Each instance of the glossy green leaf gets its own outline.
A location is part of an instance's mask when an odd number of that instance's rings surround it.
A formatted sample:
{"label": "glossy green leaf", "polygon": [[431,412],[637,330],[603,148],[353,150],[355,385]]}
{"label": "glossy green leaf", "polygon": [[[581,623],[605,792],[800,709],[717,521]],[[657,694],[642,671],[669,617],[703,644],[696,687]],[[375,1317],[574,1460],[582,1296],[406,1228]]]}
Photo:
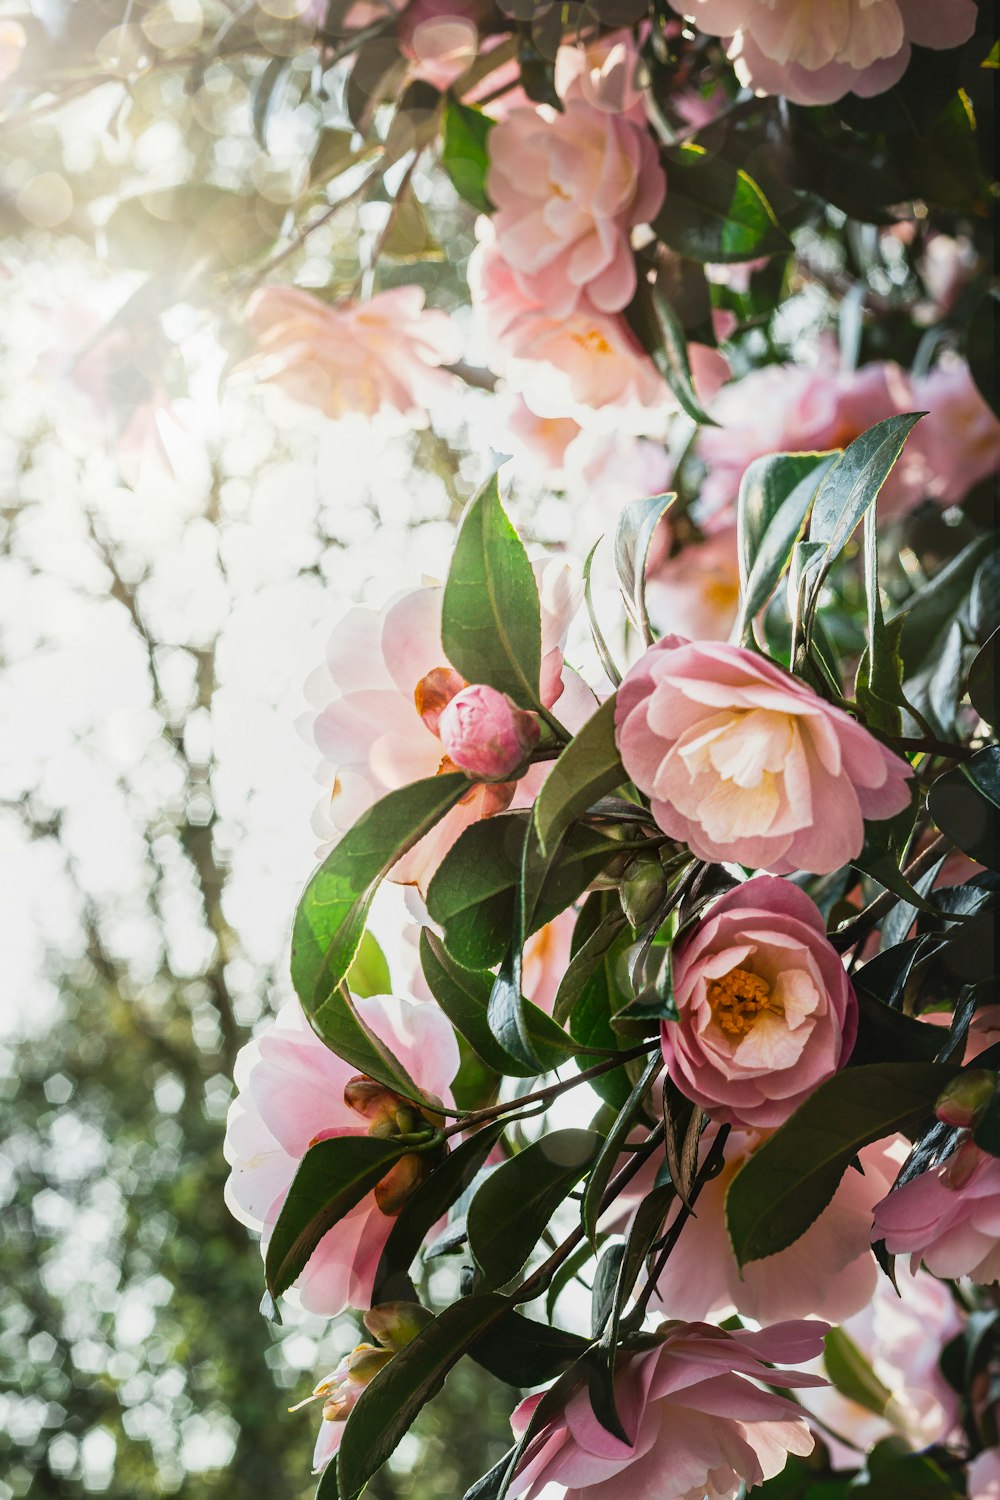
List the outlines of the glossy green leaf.
{"label": "glossy green leaf", "polygon": [[965,854],[992,869],[1000,868],[1000,746],[990,745],[979,751],[968,761],[962,763],[935,781],[928,795],[927,808],[935,823]]}
{"label": "glossy green leaf", "polygon": [[[613,1019],[632,997],[628,986],[627,955],[633,941],[630,929],[626,928],[600,955],[599,960],[575,997],[569,1017],[570,1034],[583,1046],[610,1051],[631,1045],[633,1038],[623,1038],[614,1028]],[[616,1110],[623,1108],[631,1092],[632,1085],[624,1066],[592,1079],[590,1085],[604,1101]],[[574,930],[574,945],[583,944],[589,934],[591,921],[595,926],[604,903],[591,897]]]}
{"label": "glossy green leaf", "polygon": [[562,1024],[572,1012],[576,1002],[593,975],[602,964],[609,949],[627,926],[626,918],[619,908],[612,908],[575,948],[567,968],[560,982],[553,1006],[553,1019]]}
{"label": "glossy green leaf", "polygon": [[740,488],[737,511],[737,545],[741,584],[739,637],[745,640],[751,631],[753,620],[771,597],[790,561],[794,547],[819,486],[835,460],[836,454],[793,453],[769,455],[754,460],[745,472]]}
{"label": "glossy green leaf", "polygon": [[650,549],[657,527],[678,497],[673,492],[631,502],[623,508],[617,524],[614,541],[614,560],[627,612],[633,624],[648,645],[652,638],[645,598],[646,574]]}
{"label": "glossy green leaf", "polygon": [[669,152],[669,185],[664,204],[653,225],[660,240],[685,257],[709,263],[741,262],[790,251],[791,245],[762,189],[747,172],[693,144]]}
{"label": "glossy green leaf", "polygon": [[560,1374],[589,1347],[589,1341],[577,1334],[528,1318],[512,1310],[505,1314],[469,1347],[469,1356],[500,1380],[517,1387],[535,1386],[553,1379]]}
{"label": "glossy green leaf", "polygon": [[323,1140],[310,1147],[300,1163],[274,1226],[265,1259],[265,1281],[272,1298],[277,1298],[299,1276],[322,1237],[356,1206],[406,1153],[407,1148],[397,1141],[362,1135],[349,1135]]}
{"label": "glossy green leaf", "polygon": [[492,475],[470,502],[463,516],[445,586],[442,607],[442,642],[449,662],[468,682],[489,684],[526,709],[539,708],[539,679],[541,656],[541,614],[534,572],[523,545],[500,502],[497,474]]}
{"label": "glossy green leaf", "polygon": [[653,1081],[662,1068],[662,1058],[657,1047],[655,1056],[651,1057],[623,1107],[619,1112],[605,1140],[590,1172],[584,1189],[581,1210],[582,1221],[590,1241],[596,1244],[597,1224],[601,1210],[601,1201],[612,1176],[621,1162],[621,1155],[630,1131],[640,1118]]}
{"label": "glossy green leaf", "polygon": [[565,1129],[550,1132],[499,1166],[480,1187],[470,1205],[467,1215],[469,1242],[486,1289],[501,1286],[517,1274],[548,1227],[553,1214],[592,1163],[602,1145],[602,1137],[589,1130]]}
{"label": "glossy green leaf", "polygon": [[387,960],[379,944],[371,932],[366,929],[356,954],[347,973],[346,981],[349,992],[356,997],[365,998],[375,995],[385,995],[391,993],[391,979]]}
{"label": "glossy green leaf", "polygon": [[701,404],[693,383],[686,338],[682,325],[666,296],[646,281],[641,274],[633,299],[625,310],[625,318],[646,354],[650,357],[683,411],[698,425],[716,425]]}
{"label": "glossy green leaf", "polygon": [[835,1327],[825,1336],[823,1360],[827,1375],[835,1389],[848,1399],[877,1416],[883,1418],[889,1403],[893,1398],[891,1393],[877,1377],[869,1361],[843,1328]]}
{"label": "glossy green leaf", "polygon": [[616,744],[614,722],[615,698],[612,694],[574,736],[554,764],[535,802],[534,821],[542,849],[546,851],[555,845],[573,822],[601,797],[613,791],[627,779]]}
{"label": "glossy green leaf", "polygon": [[490,213],[494,209],[486,193],[486,181],[489,164],[488,137],[495,122],[481,111],[449,97],[445,105],[442,128],[441,164],[459,195],[481,213]]}
{"label": "glossy green leaf", "polygon": [[967,681],[967,689],[971,703],[985,723],[996,729],[999,720],[997,691],[1000,678],[1000,629],[994,631],[977,654],[970,668]]}
{"label": "glossy green leaf", "polygon": [[848,1068],[825,1082],[746,1162],[730,1184],[726,1201],[727,1228],[737,1261],[741,1265],[779,1252],[799,1238],[830,1202],[849,1163],[862,1147],[897,1131],[910,1132],[932,1113],[935,1098],[957,1070],[949,1064],[887,1063]]}

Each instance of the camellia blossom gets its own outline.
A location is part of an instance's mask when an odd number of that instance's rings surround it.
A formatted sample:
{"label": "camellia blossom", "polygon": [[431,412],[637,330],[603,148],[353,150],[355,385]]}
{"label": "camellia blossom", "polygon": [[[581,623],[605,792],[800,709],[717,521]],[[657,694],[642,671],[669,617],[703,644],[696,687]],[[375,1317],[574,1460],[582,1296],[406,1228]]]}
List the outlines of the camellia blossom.
{"label": "camellia blossom", "polygon": [[[948,1440],[959,1422],[959,1397],[940,1369],[941,1350],[962,1331],[964,1319],[949,1289],[924,1271],[900,1280],[898,1290],[880,1273],[870,1301],[841,1323],[841,1332],[870,1366],[875,1379],[885,1390],[886,1404],[881,1415],[847,1396],[832,1385],[810,1389],[802,1395],[803,1405],[823,1423],[822,1433],[835,1468],[856,1468],[861,1453],[886,1437],[902,1438],[913,1450]],[[823,1374],[827,1366],[819,1360],[812,1368]]]}
{"label": "camellia blossom", "polygon": [[727,640],[736,621],[740,595],[740,583],[735,526],[726,525],[703,540],[690,542],[655,566],[647,577],[646,600],[651,619],[663,634],[679,635],[691,640]]}
{"label": "camellia blossom", "polygon": [[857,1033],[857,1001],[840,957],[828,941],[822,914],[808,895],[792,883],[763,874],[723,894],[673,951],[673,987],[679,1020],[661,1023],[662,1047],[667,1070],[683,1093],[720,1122],[751,1128],[773,1128],[783,1123],[813,1091],[847,1062]]}
{"label": "camellia blossom", "polygon": [[904,74],[913,44],[938,50],[959,46],[973,34],[976,16],[975,0],[843,0],[817,5],[811,0],[670,0],[675,9],[694,20],[701,31],[733,39],[728,50],[740,81],[760,94],[782,95],[798,104],[828,104],[851,91],[868,98],[892,87]]}
{"label": "camellia blossom", "polygon": [[969,1500],[1000,1500],[1000,1446],[983,1451],[973,1460],[968,1469],[967,1482]]}
{"label": "camellia blossom", "polygon": [[490,133],[487,191],[497,208],[493,220],[500,251],[526,296],[541,304],[552,319],[565,319],[578,310],[585,294],[592,308],[607,314],[621,311],[633,297],[637,280],[631,244],[631,229],[650,220],[661,206],[667,185],[651,135],[625,117],[591,105],[571,91],[562,113],[547,106],[512,110]]}
{"label": "camellia blossom", "polygon": [[[261,1234],[261,1252],[265,1255],[271,1233],[300,1161],[312,1144],[332,1136],[391,1132],[393,1112],[416,1115],[418,1111],[376,1083],[359,1077],[356,1069],[333,1053],[312,1031],[297,1000],[285,1004],[271,1025],[239,1051],[234,1073],[238,1094],[228,1113],[224,1152],[232,1170],[226,1184],[226,1203],[236,1218]],[[303,1308],[333,1317],[348,1306],[368,1307],[379,1258],[397,1213],[423,1166],[419,1157],[406,1157],[321,1240],[295,1284]],[[365,1024],[387,1045],[428,1099],[451,1105],[450,1085],[459,1067],[459,1050],[451,1027],[437,1006],[380,995],[353,1002]]]}
{"label": "camellia blossom", "polygon": [[[865,1147],[858,1153],[862,1171],[846,1170],[831,1201],[803,1234],[784,1250],[739,1268],[726,1229],[725,1198],[731,1181],[750,1155],[767,1139],[768,1132],[733,1130],[727,1138],[722,1171],[701,1186],[695,1215],[688,1220],[660,1274],[650,1306],[689,1319],[720,1318],[734,1311],[765,1326],[811,1315],[836,1323],[867,1306],[882,1276],[870,1246],[872,1209],[891,1183],[907,1153],[908,1145],[900,1136]],[[702,1141],[706,1153],[715,1134],[711,1126]],[[678,1210],[675,1205],[665,1225],[669,1228]]]}
{"label": "camellia blossom", "polygon": [[873,1241],[884,1240],[889,1254],[908,1254],[911,1273],[922,1264],[933,1274],[948,1278],[968,1277],[982,1285],[1000,1282],[1000,1160],[976,1146],[972,1139],[967,1139],[944,1161],[897,1187],[875,1207]]}
{"label": "camellia blossom", "polygon": [[[319,811],[316,830],[326,841],[351,827],[363,811],[387,792],[453,768],[440,735],[440,718],[449,701],[468,685],[448,664],[441,640],[442,587],[428,586],[402,595],[381,612],[353,608],[333,631],[324,667],[311,678],[306,690],[319,709],[307,728],[324,759],[318,775],[332,790]],[[552,560],[535,569],[540,588],[543,660],[540,690],[546,708],[557,704],[561,721],[574,730],[594,711],[595,699],[575,673],[565,667],[561,648],[577,603],[577,589],[568,566]],[[461,803],[394,866],[391,879],[424,889],[432,873],[463,830],[478,819],[515,806],[530,805],[549,766],[537,766],[518,782],[473,783]]]}
{"label": "camellia blossom", "polygon": [[[702,1323],[665,1322],[655,1332],[660,1342],[617,1366],[615,1377],[615,1404],[630,1442],[613,1437],[599,1422],[584,1388],[573,1394],[560,1415],[547,1422],[528,1446],[510,1487],[510,1496],[538,1500],[548,1483],[565,1485],[565,1500],[621,1500],[622,1495],[668,1497],[672,1500],[733,1500],[744,1483],[750,1488],[782,1471],[789,1453],[806,1455],[815,1443],[798,1404],[758,1385],[802,1388],[824,1383],[820,1377],[778,1367],[815,1358],[829,1326],[817,1320],[783,1323],[762,1332],[730,1332]],[[510,1419],[515,1436],[521,1437],[544,1392],[522,1400]]]}
{"label": "camellia blossom", "polygon": [[668,635],[651,647],[629,672],[618,690],[615,733],[626,770],[640,789],[651,797],[653,815],[665,833],[686,843],[699,859],[733,862],[783,875],[800,869],[819,874],[831,872],[858,855],[864,840],[863,819],[888,819],[908,805],[910,767],[849,716],[770,661],[743,648],[723,643],[693,643]]}
{"label": "camellia blossom", "polygon": [[539,740],[540,728],[538,718],[517,708],[504,694],[485,684],[473,684],[459,690],[447,703],[438,717],[436,727],[445,755],[453,764],[474,778],[485,780],[503,780],[518,770]]}
{"label": "camellia blossom", "polygon": [[428,396],[445,378],[440,367],[459,359],[460,342],[457,330],[446,313],[424,309],[424,293],[419,287],[408,285],[381,292],[364,302],[342,302],[331,306],[297,287],[268,286],[255,293],[248,304],[247,320],[258,347],[248,364],[260,380],[279,384],[291,397],[337,418],[353,412],[369,417],[386,408],[411,418],[424,416]]}

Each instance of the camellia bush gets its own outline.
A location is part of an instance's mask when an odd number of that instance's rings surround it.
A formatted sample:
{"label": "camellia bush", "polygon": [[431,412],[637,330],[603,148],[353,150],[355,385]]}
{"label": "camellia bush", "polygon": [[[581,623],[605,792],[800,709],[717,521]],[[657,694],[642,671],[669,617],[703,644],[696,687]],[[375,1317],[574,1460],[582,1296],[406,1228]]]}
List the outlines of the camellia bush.
{"label": "camellia bush", "polygon": [[[293,917],[290,1000],[239,1053],[225,1142],[229,1208],[261,1238],[264,1316],[279,1321],[284,1297],[329,1318],[354,1308],[365,1331],[315,1387],[317,1500],[356,1500],[463,1359],[510,1387],[511,1447],[464,1499],[731,1500],[749,1489],[773,1500],[985,1500],[1000,1495],[1000,1027],[995,924],[1000,892],[1000,747],[996,744],[997,566],[992,487],[1000,467],[992,278],[994,16],[973,0],[587,0],[381,0],[211,8],[176,1],[59,37],[37,67],[39,20],[8,18],[1,33],[14,136],[92,85],[121,91],[123,124],[180,76],[195,103],[188,181],[105,196],[95,239],[140,282],[91,349],[119,374],[142,347],[147,383],[128,409],[131,434],[168,402],[156,354],[177,310],[213,325],[232,379],[272,387],[325,415],[427,433],[430,413],[469,401],[492,437],[438,578],[340,619],[310,691],[309,734],[321,758],[320,858]],[[524,454],[580,520],[552,545],[542,502],[519,494]],[[243,179],[219,123],[235,86],[261,155]],[[394,948],[368,928],[385,886],[407,887]],[[42,224],[44,190],[17,199]]]}

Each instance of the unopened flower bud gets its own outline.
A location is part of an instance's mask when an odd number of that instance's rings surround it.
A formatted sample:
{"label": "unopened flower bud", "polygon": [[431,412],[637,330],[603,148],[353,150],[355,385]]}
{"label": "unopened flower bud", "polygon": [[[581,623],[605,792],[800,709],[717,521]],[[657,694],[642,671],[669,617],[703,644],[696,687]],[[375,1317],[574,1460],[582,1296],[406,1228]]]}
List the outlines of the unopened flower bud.
{"label": "unopened flower bud", "polygon": [[536,717],[517,708],[500,692],[486,684],[474,684],[464,688],[449,701],[438,721],[438,732],[447,756],[455,766],[477,780],[503,781],[519,768],[539,740],[540,728]]}
{"label": "unopened flower bud", "polygon": [[410,1342],[432,1320],[433,1315],[419,1303],[404,1301],[395,1301],[378,1305],[364,1314],[363,1319],[366,1329],[387,1349],[396,1352]]}
{"label": "unopened flower bud", "polygon": [[992,1100],[995,1089],[995,1076],[987,1071],[977,1069],[961,1073],[948,1084],[938,1097],[935,1107],[937,1119],[949,1125],[964,1128],[974,1124]]}
{"label": "unopened flower bud", "polygon": [[626,867],[620,888],[622,906],[629,921],[634,928],[640,928],[652,918],[662,903],[666,888],[666,882],[663,870],[658,860],[635,858]]}

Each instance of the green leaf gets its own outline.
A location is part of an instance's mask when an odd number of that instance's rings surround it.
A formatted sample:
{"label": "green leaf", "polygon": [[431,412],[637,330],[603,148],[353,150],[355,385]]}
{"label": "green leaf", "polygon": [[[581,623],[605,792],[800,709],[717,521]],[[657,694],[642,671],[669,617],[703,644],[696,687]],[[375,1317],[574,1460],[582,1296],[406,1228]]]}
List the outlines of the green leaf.
{"label": "green leaf", "polygon": [[790,251],[791,244],[760,187],[747,172],[695,145],[686,145],[668,153],[669,186],[663,207],[652,225],[660,239],[683,256],[707,263],[741,262]]}
{"label": "green leaf", "polygon": [[409,1300],[413,1292],[398,1285],[408,1281],[408,1272],[430,1231],[447,1212],[470,1184],[506,1128],[506,1120],[488,1122],[448,1153],[408,1199],[394,1221],[380,1258],[373,1285],[372,1305],[391,1300]]}
{"label": "green leaf", "polygon": [[965,337],[966,354],[973,379],[980,392],[995,414],[1000,415],[1000,385],[997,378],[997,326],[1000,319],[1000,290],[994,287],[988,289],[977,302],[967,326]]}
{"label": "green leaf", "polygon": [[575,948],[569,964],[560,982],[553,1006],[553,1019],[561,1025],[572,1012],[577,1001],[590,979],[601,965],[609,949],[627,926],[626,918],[619,908],[608,912]]}
{"label": "green leaf", "polygon": [[967,681],[967,688],[971,703],[985,723],[996,729],[1000,720],[998,713],[997,686],[1000,675],[1000,629],[994,631],[975,657],[970,668]]}
{"label": "green leaf", "polygon": [[362,1135],[350,1135],[323,1140],[310,1147],[301,1161],[278,1216],[266,1253],[265,1278],[268,1290],[275,1299],[299,1276],[322,1237],[368,1194],[406,1153],[408,1149],[397,1141]]}
{"label": "green leaf", "polygon": [[[358,952],[375,889],[401,855],[419,841],[468,792],[469,782],[465,774],[449,774],[418,781],[390,793],[365,812],[330,853],[308,883],[296,911],[292,937],[291,974],[294,987],[316,1031],[331,1043],[340,1039],[341,1019],[337,1005],[338,990]],[[338,1053],[349,1061],[355,1061],[348,1053]]]}
{"label": "green leaf", "polygon": [[615,741],[615,698],[612,694],[580,729],[562,752],[545,781],[534,805],[534,823],[543,852],[555,846],[571,824],[601,797],[613,791],[627,779]]}
{"label": "green leaf", "polygon": [[324,1470],[321,1476],[314,1495],[314,1500],[341,1500],[335,1462],[330,1462]]}
{"label": "green leaf", "polygon": [[499,1073],[517,1077],[533,1077],[538,1073],[558,1066],[578,1050],[570,1038],[544,1012],[527,1000],[523,1000],[526,1030],[537,1059],[537,1064],[522,1063],[502,1046],[490,1028],[487,1011],[495,977],[488,971],[467,969],[454,959],[437,936],[426,928],[421,932],[420,946],[421,966],[431,992],[449,1019],[487,1065]]}
{"label": "green leaf", "polygon": [[812,566],[807,608],[810,615],[815,610],[821,585],[830,568],[853,534],[869,506],[874,502],[901,451],[908,435],[923,413],[906,413],[884,419],[855,439],[829,469],[821,484],[813,505],[808,540],[824,544],[824,553]]}
{"label": "green leaf", "polygon": [[992,869],[1000,868],[1000,746],[991,745],[977,752],[970,760],[951,770],[934,782],[928,795],[927,808],[937,827],[970,857]]}
{"label": "green leaf", "polygon": [[388,964],[380,945],[369,930],[365,930],[356,954],[346,975],[347,988],[352,995],[362,998],[390,994],[392,987]]}
{"label": "green leaf", "polygon": [[889,1402],[893,1399],[892,1394],[877,1377],[869,1362],[843,1328],[835,1327],[824,1338],[824,1363],[827,1375],[834,1387],[844,1396],[879,1417],[884,1417]]}
{"label": "green leaf", "polygon": [[610,683],[616,688],[621,682],[622,676],[609,649],[597,618],[593,598],[591,574],[594,560],[598,548],[603,538],[603,534],[592,546],[584,563],[582,575],[584,592],[584,599],[592,640],[603,669]]}
{"label": "green leaf", "polygon": [[671,492],[631,502],[623,508],[616,529],[614,544],[614,559],[627,612],[646,645],[650,643],[652,635],[645,599],[646,574],[650,549],[654,535],[662,519],[677,499],[676,493]]}
{"label": "green leaf", "polygon": [[459,195],[481,213],[491,213],[494,208],[487,195],[486,182],[489,165],[488,136],[495,122],[479,110],[449,97],[445,105],[442,130],[441,164]]}
{"label": "green leaf", "polygon": [[849,1163],[862,1147],[897,1131],[910,1132],[931,1114],[935,1098],[957,1070],[951,1065],[919,1063],[889,1063],[850,1067],[825,1082],[746,1162],[730,1184],[726,1201],[727,1230],[739,1265],[777,1253],[796,1241],[830,1202]]}
{"label": "green leaf", "polygon": [[[623,1038],[613,1027],[613,1019],[631,997],[631,991],[625,988],[627,981],[627,954],[632,945],[631,929],[625,929],[602,953],[592,972],[575,998],[569,1020],[570,1033],[582,1046],[614,1052],[633,1040]],[[593,1078],[589,1084],[603,1100],[617,1111],[624,1107],[631,1091],[631,1083],[623,1067]],[[574,931],[574,942],[582,945],[588,935],[586,919],[591,916],[589,902]],[[593,909],[595,917],[600,905],[596,903]]]}
{"label": "green leaf", "polygon": [[508,1282],[524,1265],[555,1212],[595,1159],[603,1138],[589,1130],[565,1129],[550,1132],[498,1167],[479,1188],[469,1207],[467,1218],[470,1247],[488,1290]]}
{"label": "green leaf", "polygon": [[649,356],[684,412],[698,425],[717,425],[703,408],[694,387],[684,330],[672,306],[662,291],[650,286],[640,273],[635,295],[623,314],[644,351]]}
{"label": "green leaf", "polygon": [[862,1496],[867,1500],[949,1500],[960,1500],[965,1488],[956,1488],[936,1462],[928,1454],[912,1452],[904,1438],[890,1437],[878,1443],[868,1456],[865,1470],[852,1481],[848,1493],[852,1500],[855,1495]]}
{"label": "green leaf", "polygon": [[389,1457],[426,1402],[440,1391],[447,1375],[473,1342],[509,1308],[509,1300],[497,1293],[464,1297],[444,1310],[384,1366],[362,1392],[346,1424],[336,1461],[341,1500],[356,1500],[369,1480]]}
{"label": "green leaf", "polygon": [[518,1387],[534,1386],[553,1379],[560,1374],[589,1347],[589,1341],[579,1335],[548,1324],[538,1322],[513,1311],[503,1316],[470,1346],[468,1352],[475,1361],[499,1379]]}
{"label": "green leaf", "polygon": [[997,540],[995,532],[975,539],[936,573],[929,583],[916,592],[890,619],[901,618],[903,623],[899,644],[907,681],[939,655],[939,639],[947,631],[966,603],[973,580],[983,560],[995,552]]}
{"label": "green leaf", "polygon": [[601,1209],[601,1200],[613,1174],[620,1162],[621,1154],[629,1133],[642,1114],[645,1100],[654,1079],[663,1066],[658,1046],[656,1055],[650,1058],[641,1076],[634,1086],[625,1105],[619,1112],[595,1161],[584,1189],[581,1211],[582,1222],[591,1242],[596,1245],[597,1224]]}
{"label": "green leaf", "polygon": [[445,587],[442,608],[442,643],[450,663],[470,683],[484,683],[507,695],[524,709],[540,709],[541,614],[534,572],[521,541],[500,502],[497,475],[493,474],[470,502],[463,517]]}
{"label": "green leaf", "polygon": [[745,640],[752,629],[752,622],[773,593],[791,559],[792,551],[820,483],[837,457],[832,453],[792,453],[768,455],[752,461],[741,482],[737,511],[737,544],[741,585],[740,637]]}

